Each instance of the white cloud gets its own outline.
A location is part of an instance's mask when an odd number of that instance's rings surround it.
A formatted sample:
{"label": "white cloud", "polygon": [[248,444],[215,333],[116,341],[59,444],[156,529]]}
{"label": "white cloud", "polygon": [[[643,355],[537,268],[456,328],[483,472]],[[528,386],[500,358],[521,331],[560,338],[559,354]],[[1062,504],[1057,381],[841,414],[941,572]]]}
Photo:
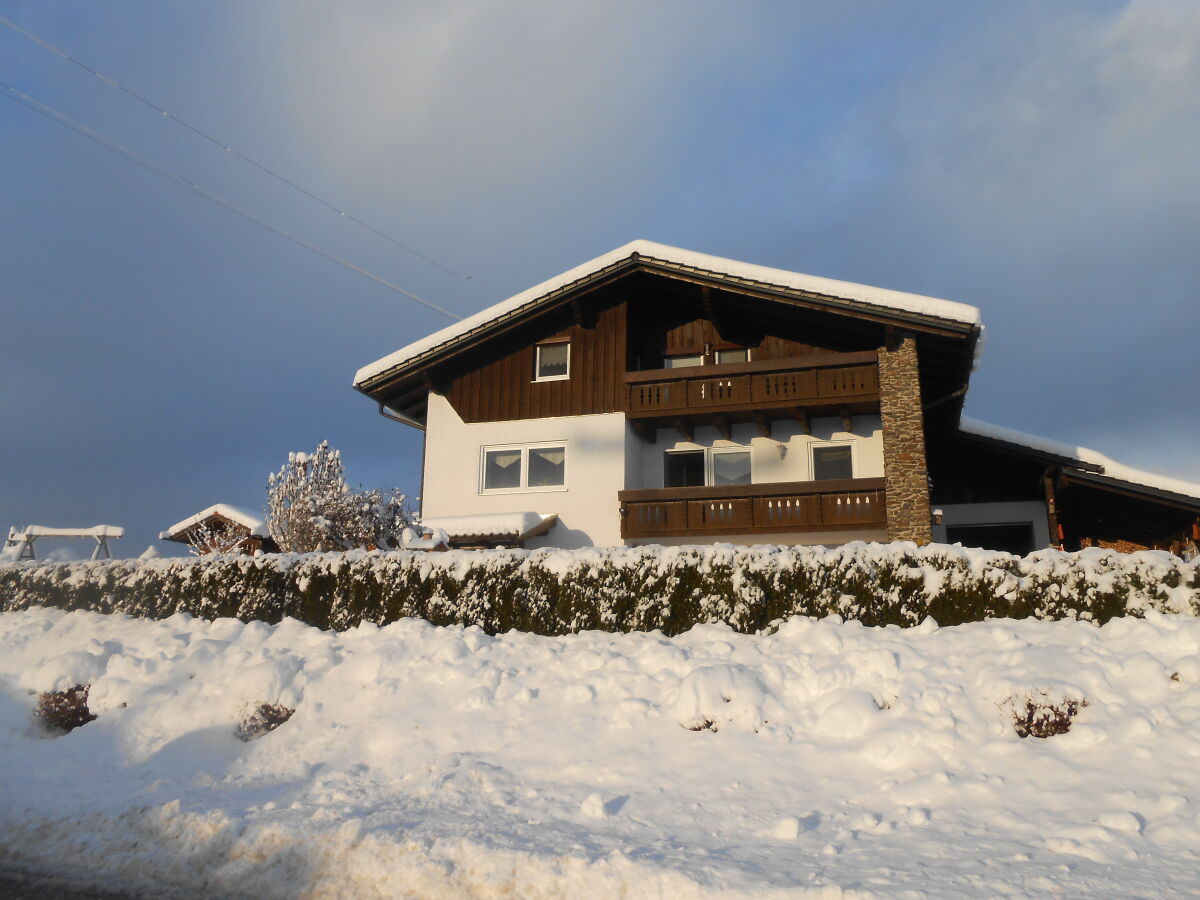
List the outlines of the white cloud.
{"label": "white cloud", "polygon": [[1197,221],[1196,195],[1200,188],[1200,169],[1195,164],[1200,128],[1200,6],[1189,0],[1145,0],[1115,7],[1099,4],[1083,7],[1043,5],[994,22],[991,35],[966,37],[925,66],[919,76],[886,93],[886,113],[877,106],[864,116],[854,140],[870,145],[883,140],[892,159],[893,173],[915,208],[1015,251],[1036,253],[1039,247],[1076,250],[1174,220]]}

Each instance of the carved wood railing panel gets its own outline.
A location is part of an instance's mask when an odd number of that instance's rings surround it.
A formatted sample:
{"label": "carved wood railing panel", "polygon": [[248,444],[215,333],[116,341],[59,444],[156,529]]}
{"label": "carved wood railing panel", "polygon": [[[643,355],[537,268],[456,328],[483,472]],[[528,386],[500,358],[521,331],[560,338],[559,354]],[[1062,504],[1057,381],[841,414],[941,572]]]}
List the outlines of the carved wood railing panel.
{"label": "carved wood railing panel", "polygon": [[887,526],[882,479],[852,479],[838,482],[810,482],[732,486],[717,488],[688,488],[621,492],[622,537],[639,538],[740,533],[771,533],[845,530]]}
{"label": "carved wood railing panel", "polygon": [[803,359],[763,361],[722,366],[693,367],[685,369],[627,373],[626,411],[632,414],[719,411],[836,403],[842,400],[854,402],[877,398],[879,389],[877,365],[867,352],[824,358],[835,361],[823,365]]}

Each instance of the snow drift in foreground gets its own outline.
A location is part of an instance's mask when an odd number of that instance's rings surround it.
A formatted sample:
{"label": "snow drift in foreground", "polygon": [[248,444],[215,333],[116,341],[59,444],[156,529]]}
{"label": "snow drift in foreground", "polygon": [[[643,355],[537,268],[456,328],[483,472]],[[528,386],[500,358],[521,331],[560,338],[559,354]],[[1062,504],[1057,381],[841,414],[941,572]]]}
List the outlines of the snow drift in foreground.
{"label": "snow drift in foreground", "polygon": [[[0,615],[0,860],[87,872],[94,877],[165,890],[265,897],[478,896],[562,897],[853,896],[1165,896],[1200,892],[1200,619],[1153,614],[1106,624],[997,620],[948,628],[872,629],[838,620],[791,619],[773,634],[740,635],[723,626],[701,626],[670,640],[655,633],[487,637],[477,629],[437,628],[413,619],[334,634],[287,621],[277,626],[176,616],[162,621],[38,609]],[[66,687],[91,682],[90,705],[100,718],[62,737],[46,738],[32,724],[33,693]],[[1043,740],[1016,737],[1012,711],[1026,701],[1085,701],[1067,733]],[[257,740],[241,743],[234,730],[248,709],[264,701],[297,708],[291,720]]]}

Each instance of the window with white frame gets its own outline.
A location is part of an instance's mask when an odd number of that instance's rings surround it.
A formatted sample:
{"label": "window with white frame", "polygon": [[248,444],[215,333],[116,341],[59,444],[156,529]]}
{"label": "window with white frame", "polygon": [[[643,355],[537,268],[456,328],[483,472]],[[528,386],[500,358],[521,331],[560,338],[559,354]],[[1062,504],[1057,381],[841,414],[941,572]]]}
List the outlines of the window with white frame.
{"label": "window with white frame", "polygon": [[548,381],[565,380],[569,378],[570,358],[570,341],[558,341],[557,342],[538,344],[535,349],[535,366],[534,381]]}
{"label": "window with white frame", "polygon": [[664,488],[714,486],[752,484],[751,452],[747,449],[729,448],[710,448],[710,449],[666,451],[664,461]]}
{"label": "window with white frame", "polygon": [[853,446],[849,443],[812,444],[812,471],[814,480],[826,480],[849,479],[853,478]]}
{"label": "window with white frame", "polygon": [[480,493],[492,493],[565,489],[565,473],[566,445],[562,442],[540,444],[491,446],[482,448],[481,461]]}

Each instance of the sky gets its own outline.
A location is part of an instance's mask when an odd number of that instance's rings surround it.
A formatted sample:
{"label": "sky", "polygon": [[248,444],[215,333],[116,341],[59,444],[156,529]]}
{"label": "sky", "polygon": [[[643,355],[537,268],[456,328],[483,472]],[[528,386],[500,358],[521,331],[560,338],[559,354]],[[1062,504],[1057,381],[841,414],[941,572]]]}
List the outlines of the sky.
{"label": "sky", "polygon": [[[1200,401],[1196,365],[1200,315],[1200,6],[1192,0],[1011,2],[550,2],[466,0],[462,2],[119,0],[103,4],[0,0],[0,15],[392,238],[372,234],[17,33],[0,25],[0,82],[307,241],[455,314],[467,315],[637,237],[760,264],[966,302],[981,308],[988,342],[966,404],[968,416],[1098,450],[1129,464],[1200,483]],[[24,107],[0,91],[0,525],[125,525],[120,555],[138,555],[164,528],[217,501],[261,509],[267,474],[324,439],[341,449],[351,483],[419,492],[421,434],[386,420],[350,386],[355,369],[449,323],[444,316],[278,236]]]}

